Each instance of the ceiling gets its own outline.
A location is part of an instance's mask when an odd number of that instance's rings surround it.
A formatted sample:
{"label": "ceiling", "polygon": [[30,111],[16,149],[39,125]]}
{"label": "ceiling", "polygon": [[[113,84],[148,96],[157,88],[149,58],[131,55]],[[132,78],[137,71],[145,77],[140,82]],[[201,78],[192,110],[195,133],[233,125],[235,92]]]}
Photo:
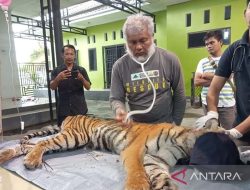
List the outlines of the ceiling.
{"label": "ceiling", "polygon": [[[25,17],[32,18],[39,16],[40,16],[40,0],[12,0],[12,3],[10,7],[11,13],[12,14]],[[90,18],[86,18],[81,20],[80,19],[76,21],[70,23],[71,26],[75,26],[83,28],[86,28],[91,26],[98,25],[123,19],[127,17],[128,13],[116,10],[117,11],[112,11],[107,14],[100,16]],[[142,2],[149,3],[146,5],[142,6],[142,9],[148,12],[153,13],[162,10],[166,9],[166,6],[186,2],[191,0],[145,0]],[[88,2],[91,0],[60,0],[61,9],[76,5],[80,3]]]}

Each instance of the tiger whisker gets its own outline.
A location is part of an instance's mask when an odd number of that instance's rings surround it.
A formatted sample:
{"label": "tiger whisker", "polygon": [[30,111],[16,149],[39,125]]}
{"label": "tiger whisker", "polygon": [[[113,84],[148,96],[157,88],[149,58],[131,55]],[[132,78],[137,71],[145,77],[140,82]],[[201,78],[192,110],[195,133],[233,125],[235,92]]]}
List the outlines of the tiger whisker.
{"label": "tiger whisker", "polygon": [[47,166],[52,170],[54,169],[43,159],[42,162],[46,170],[48,171]]}
{"label": "tiger whisker", "polygon": [[92,154],[94,153],[88,153],[88,155],[89,155],[95,159],[95,160],[100,161]]}

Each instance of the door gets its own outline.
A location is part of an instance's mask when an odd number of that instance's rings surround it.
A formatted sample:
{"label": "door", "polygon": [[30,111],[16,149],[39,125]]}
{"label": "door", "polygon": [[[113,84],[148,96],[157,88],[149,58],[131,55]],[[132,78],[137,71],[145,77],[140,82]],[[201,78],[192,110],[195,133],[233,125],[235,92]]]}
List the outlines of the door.
{"label": "door", "polygon": [[125,50],[124,45],[117,45],[113,46],[108,46],[104,48],[104,54],[106,59],[105,60],[105,75],[106,77],[104,81],[106,83],[104,84],[105,88],[110,88],[111,82],[111,74],[113,65],[116,61],[118,59],[124,55],[125,54]]}

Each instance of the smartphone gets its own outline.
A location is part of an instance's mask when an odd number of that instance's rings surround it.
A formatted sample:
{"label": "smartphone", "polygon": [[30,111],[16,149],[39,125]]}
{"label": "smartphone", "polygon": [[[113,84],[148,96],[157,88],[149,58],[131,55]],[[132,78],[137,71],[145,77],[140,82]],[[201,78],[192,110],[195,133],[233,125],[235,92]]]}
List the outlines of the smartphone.
{"label": "smartphone", "polygon": [[71,75],[73,78],[77,78],[78,74],[78,70],[73,70],[72,72],[71,70]]}

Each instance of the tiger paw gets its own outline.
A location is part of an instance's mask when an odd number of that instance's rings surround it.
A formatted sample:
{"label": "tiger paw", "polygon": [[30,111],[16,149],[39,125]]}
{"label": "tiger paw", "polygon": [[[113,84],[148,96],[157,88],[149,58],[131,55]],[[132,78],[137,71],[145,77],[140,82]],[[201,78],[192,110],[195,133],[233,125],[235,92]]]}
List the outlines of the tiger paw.
{"label": "tiger paw", "polygon": [[178,190],[178,189],[177,185],[172,182],[173,181],[169,179],[167,180],[166,180],[161,179],[156,182],[158,183],[152,183],[151,189],[154,190],[162,189],[163,190]]}
{"label": "tiger paw", "polygon": [[5,150],[1,150],[0,153],[0,164],[1,164],[9,160],[13,157],[15,156],[15,150],[13,149],[3,149]]}
{"label": "tiger paw", "polygon": [[145,173],[138,173],[138,172],[132,175],[133,176],[128,176],[127,181],[126,179],[126,183],[125,190],[149,190],[151,189],[150,186],[148,179]]}
{"label": "tiger paw", "polygon": [[179,189],[177,187],[172,181],[168,173],[166,173],[162,172],[162,173],[152,177],[151,182],[151,189],[154,190],[162,189],[165,190],[175,190]]}
{"label": "tiger paw", "polygon": [[24,159],[24,164],[27,169],[34,169],[41,166],[42,162],[42,154],[36,151],[32,151],[26,155]]}

